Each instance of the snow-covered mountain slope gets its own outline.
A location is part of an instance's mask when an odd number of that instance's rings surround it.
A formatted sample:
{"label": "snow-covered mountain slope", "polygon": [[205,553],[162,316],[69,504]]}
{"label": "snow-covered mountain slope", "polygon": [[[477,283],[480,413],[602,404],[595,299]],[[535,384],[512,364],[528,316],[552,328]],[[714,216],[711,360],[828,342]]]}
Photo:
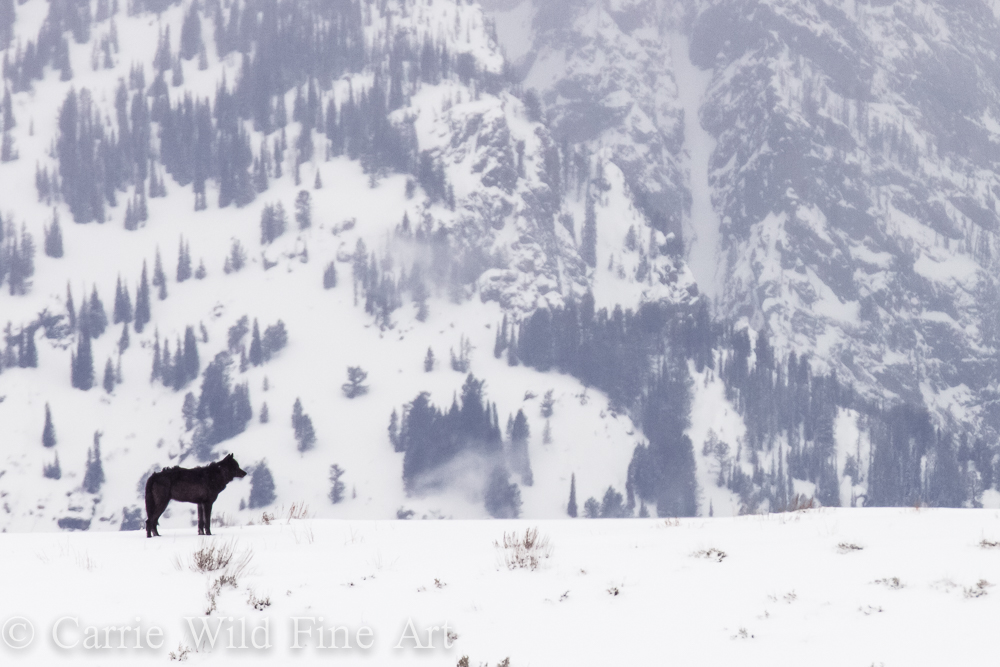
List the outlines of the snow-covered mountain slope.
{"label": "snow-covered mountain slope", "polygon": [[[587,664],[647,664],[667,659],[676,664],[817,665],[990,665],[996,653],[986,641],[997,616],[997,544],[1000,519],[993,510],[827,509],[777,515],[710,519],[537,522],[538,536],[548,540],[549,552],[537,569],[506,569],[504,534],[522,537],[532,522],[397,522],[278,519],[270,525],[222,527],[216,537],[198,538],[189,527],[150,541],[134,533],[0,535],[0,559],[20,576],[6,580],[1,616],[5,641],[25,640],[30,622],[34,640],[20,650],[2,647],[6,664],[73,664],[94,660],[111,665],[187,654],[188,663],[244,664],[251,655],[308,664],[389,662],[455,665],[466,655],[470,665]],[[227,547],[234,553],[229,567],[207,572],[191,568],[196,552]],[[414,630],[425,647],[431,631],[434,649],[416,649]],[[46,594],[39,595],[39,580],[46,581]]]}
{"label": "snow-covered mountain slope", "polygon": [[[696,3],[582,2],[486,3],[502,42],[520,57],[522,86],[537,89],[554,128],[589,133],[582,139],[607,148],[636,193],[660,193],[671,226],[684,227],[702,291],[719,298],[718,315],[730,320],[749,315],[751,325],[772,335],[780,352],[811,353],[821,373],[834,370],[868,397],[928,404],[943,422],[970,423],[994,435],[996,273],[995,269],[997,105],[995,50],[990,41],[998,22],[992,3],[858,3],[851,1],[722,0]],[[530,51],[517,46],[529,22],[534,46]]]}
{"label": "snow-covered mountain slope", "polygon": [[[611,2],[578,2],[571,0],[548,2],[484,2],[495,23],[498,37],[513,61],[511,65],[523,88],[539,100],[556,137],[584,155],[599,151],[625,173],[638,205],[661,232],[680,236],[683,217],[689,200],[682,157],[685,123],[673,70],[670,44],[662,38],[670,22],[655,2],[627,0]],[[527,39],[534,45],[528,50],[523,45]]]}
{"label": "snow-covered mountain slope", "polygon": [[[968,489],[992,486],[997,458],[997,311],[996,252],[1000,100],[994,39],[999,23],[996,2],[861,3],[850,0],[707,0],[703,2],[486,2],[501,41],[516,60],[512,70],[525,89],[538,89],[542,110],[553,126],[589,131],[584,144],[606,150],[634,193],[671,192],[668,219],[682,230],[686,256],[702,293],[712,296],[719,320],[768,339],[777,362],[774,381],[791,378],[790,353],[807,358],[813,373],[831,377],[854,393],[837,401],[841,410],[872,415],[901,406],[930,410],[931,421],[957,449]],[[917,446],[921,481],[913,483],[926,491],[934,456]],[[796,439],[766,426],[766,450]],[[629,168],[629,151],[642,151],[644,171]],[[524,48],[523,29],[531,25],[531,49]],[[879,429],[868,423],[864,437]],[[965,495],[978,503],[979,490]]]}
{"label": "snow-covered mountain slope", "polygon": [[[240,106],[261,90],[254,64],[266,56],[268,16],[279,30],[295,30],[294,3],[179,3],[90,3],[87,35],[77,35],[84,6],[33,0],[16,5],[5,69],[11,158],[0,164],[0,206],[9,260],[29,235],[39,250],[26,281],[0,293],[0,323],[9,323],[0,386],[0,529],[118,528],[142,506],[142,479],[158,466],[199,464],[197,454],[234,452],[245,469],[268,468],[278,503],[307,502],[321,516],[388,518],[412,509],[416,517],[484,517],[482,471],[468,479],[456,468],[450,488],[428,496],[406,495],[401,452],[395,451],[386,425],[423,391],[444,411],[460,393],[468,371],[486,382],[483,393],[501,422],[524,409],[533,482],[516,476],[526,517],[564,517],[573,474],[580,505],[614,487],[624,492],[629,459],[644,433],[598,390],[564,374],[542,373],[493,356],[500,322],[517,323],[539,307],[559,307],[592,291],[597,308],[634,308],[647,301],[689,306],[696,301],[694,279],[683,260],[665,253],[670,239],[644,216],[621,169],[604,152],[583,158],[573,166],[584,184],[592,171],[603,174],[589,198],[566,180],[553,134],[500,79],[505,62],[479,6],[448,2],[346,3],[338,20],[358,28],[367,61],[328,80],[287,76],[268,103],[231,129],[229,149],[220,114],[217,137],[199,139],[216,166],[250,148],[242,173],[257,191],[229,197],[224,174],[190,168],[178,154],[199,154],[199,141],[176,140],[201,106],[216,116],[227,102]],[[184,405],[203,396],[206,374],[165,387],[154,366],[169,347],[177,360],[190,326],[201,370],[228,350],[230,382],[244,386],[252,416],[238,434],[209,448],[213,421],[186,416]],[[148,324],[113,323],[91,342],[95,384],[87,392],[71,386],[71,365],[85,336],[69,323],[96,290],[112,320],[118,281],[136,309],[143,272],[153,281],[158,258],[165,274],[162,300],[153,284]],[[81,176],[68,171],[64,137],[100,127],[93,170],[107,189],[93,222],[80,209]],[[387,132],[375,129],[369,137],[396,137],[412,161],[406,168],[384,166],[385,153],[367,149],[351,132],[360,107],[378,120],[374,90],[383,90]],[[260,365],[239,359],[253,354],[251,324],[264,331],[281,320],[288,344]],[[148,150],[118,183],[100,157],[104,151]],[[316,435],[315,447],[301,453],[292,426],[293,404],[299,399]],[[236,515],[251,498],[248,481],[221,494],[217,509]],[[352,365],[367,371],[368,393],[349,400],[341,388]],[[589,268],[580,251],[589,209],[596,222],[595,265]],[[85,475],[97,440],[106,483],[93,488]],[[58,258],[40,252],[58,215],[63,251]],[[331,504],[330,468],[344,470],[344,502]],[[287,213],[283,234],[261,229],[279,203]],[[31,56],[54,34],[55,54],[34,71]],[[188,526],[190,506],[177,506],[165,525]],[[302,191],[307,193],[311,224],[303,228],[297,214]],[[139,142],[143,106],[151,116],[148,147]],[[205,275],[178,279],[184,256]],[[47,406],[57,444],[42,446]],[[66,120],[69,96],[77,101],[78,128]],[[539,402],[552,390],[552,416],[543,419]],[[111,392],[102,387],[106,362],[112,367]],[[31,338],[37,365],[22,362]],[[233,328],[246,315],[245,331],[233,341]],[[196,32],[187,27],[193,12],[200,21]],[[425,371],[428,349],[437,360]],[[338,278],[328,289],[331,265]]]}
{"label": "snow-covered mountain slope", "polygon": [[691,53],[694,63],[715,73],[701,113],[703,124],[719,140],[712,159],[712,182],[720,213],[728,262],[724,312],[750,316],[755,327],[770,330],[780,350],[806,351],[872,399],[927,403],[942,422],[969,426],[991,440],[995,438],[996,328],[997,129],[994,119],[1000,112],[994,35],[999,25],[990,3],[760,2],[706,2],[692,15]]}
{"label": "snow-covered mountain slope", "polygon": [[[0,324],[10,323],[2,342],[0,528],[118,526],[137,516],[142,476],[156,467],[233,452],[255,472],[258,494],[228,493],[225,506],[304,500],[330,516],[508,516],[518,506],[533,518],[562,516],[573,488],[582,513],[710,514],[793,507],[807,496],[825,504],[988,505],[1000,503],[996,399],[998,285],[995,279],[1000,108],[995,45],[997,3],[720,0],[398,1],[180,0],[0,1],[4,88],[0,106]],[[104,332],[94,290],[114,325]],[[42,440],[47,404],[56,436]]]}

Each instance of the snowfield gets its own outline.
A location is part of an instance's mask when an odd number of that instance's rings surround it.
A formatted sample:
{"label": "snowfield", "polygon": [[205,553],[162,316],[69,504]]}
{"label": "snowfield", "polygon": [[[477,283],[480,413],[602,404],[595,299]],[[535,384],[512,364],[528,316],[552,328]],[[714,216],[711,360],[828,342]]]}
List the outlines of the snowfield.
{"label": "snowfield", "polygon": [[[193,528],[169,529],[157,540],[135,532],[0,534],[0,559],[6,571],[0,614],[4,634],[0,654],[5,665],[142,664],[182,657],[191,663],[240,664],[286,658],[296,664],[400,664],[455,665],[466,655],[470,665],[496,665],[509,657],[511,665],[978,665],[995,664],[995,651],[987,641],[1000,611],[1000,513],[992,510],[830,509],[713,519],[386,522],[287,519],[287,511],[264,525],[219,527],[214,537],[198,537]],[[497,542],[533,527],[548,541],[549,553],[536,569],[508,569]],[[193,566],[195,551],[228,547],[234,555],[227,568],[199,573]],[[335,628],[337,648],[318,648],[320,626],[327,647]],[[31,632],[34,639],[23,649],[11,649]]]}

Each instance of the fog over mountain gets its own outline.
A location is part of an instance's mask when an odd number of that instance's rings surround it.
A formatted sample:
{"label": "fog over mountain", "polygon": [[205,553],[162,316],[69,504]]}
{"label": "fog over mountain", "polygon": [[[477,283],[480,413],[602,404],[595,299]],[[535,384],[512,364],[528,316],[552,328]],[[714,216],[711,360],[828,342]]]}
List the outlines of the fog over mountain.
{"label": "fog over mountain", "polygon": [[[221,497],[218,508],[232,519],[304,501],[320,516],[382,518],[701,516],[822,506],[998,506],[998,406],[1000,81],[1000,1],[642,0],[336,0],[0,0],[0,47],[3,51],[0,166],[0,530],[137,529],[144,477],[164,465],[198,465],[232,451],[250,475]],[[184,505],[163,522],[186,527],[191,519]]]}

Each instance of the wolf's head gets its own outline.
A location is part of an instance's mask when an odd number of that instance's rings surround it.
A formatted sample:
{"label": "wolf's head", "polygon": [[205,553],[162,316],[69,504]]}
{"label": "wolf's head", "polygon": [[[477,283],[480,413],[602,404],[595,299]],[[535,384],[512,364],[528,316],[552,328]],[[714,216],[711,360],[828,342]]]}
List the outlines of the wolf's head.
{"label": "wolf's head", "polygon": [[231,478],[240,478],[245,477],[247,473],[241,469],[238,463],[235,459],[232,453],[229,453],[223,460],[219,462],[220,468]]}

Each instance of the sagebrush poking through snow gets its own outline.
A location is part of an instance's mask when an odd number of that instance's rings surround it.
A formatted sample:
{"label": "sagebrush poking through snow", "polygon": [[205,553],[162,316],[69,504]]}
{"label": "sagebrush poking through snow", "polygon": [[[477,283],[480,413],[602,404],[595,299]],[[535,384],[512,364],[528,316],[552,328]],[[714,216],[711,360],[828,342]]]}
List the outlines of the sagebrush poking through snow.
{"label": "sagebrush poking through snow", "polygon": [[537,570],[542,560],[551,557],[552,547],[547,536],[539,535],[538,527],[526,529],[522,537],[516,532],[504,533],[502,541],[495,541],[494,545],[501,553],[504,565],[510,570],[521,569]]}
{"label": "sagebrush poking through snow", "polygon": [[192,571],[201,572],[211,572],[223,570],[229,575],[235,578],[240,577],[247,569],[252,561],[253,555],[252,549],[237,550],[237,544],[235,539],[221,542],[214,541],[193,553],[189,567]]}

